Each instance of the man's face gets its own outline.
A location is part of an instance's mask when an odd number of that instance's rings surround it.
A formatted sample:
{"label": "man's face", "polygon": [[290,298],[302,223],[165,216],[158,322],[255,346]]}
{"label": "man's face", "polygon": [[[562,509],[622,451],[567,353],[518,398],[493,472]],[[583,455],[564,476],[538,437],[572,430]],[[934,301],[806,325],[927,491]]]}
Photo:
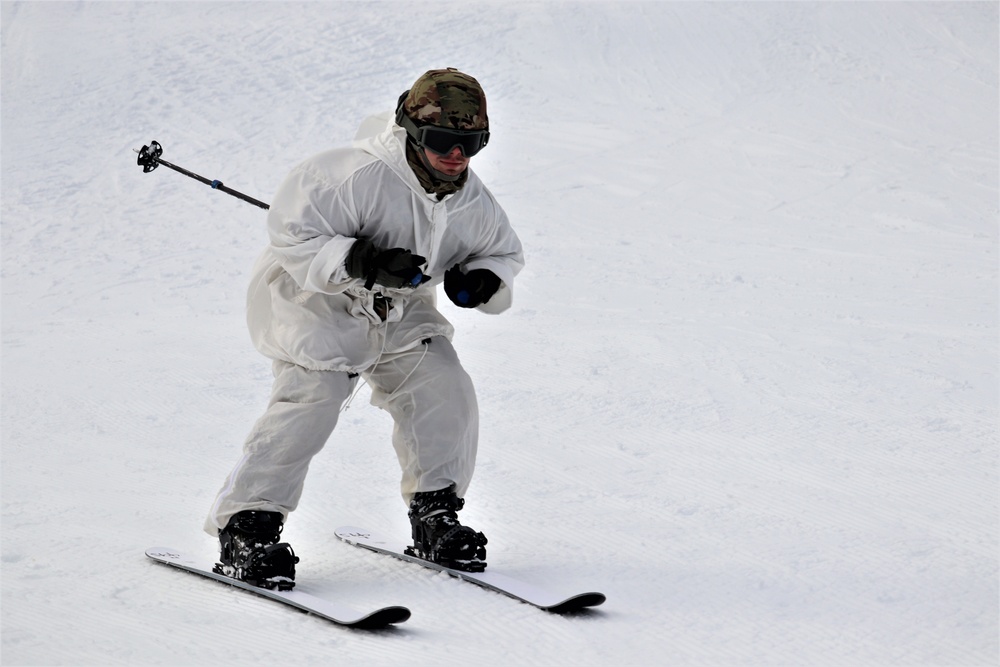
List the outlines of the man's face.
{"label": "man's face", "polygon": [[460,149],[456,146],[448,153],[444,155],[439,154],[426,148],[422,149],[426,158],[431,167],[438,171],[451,176],[457,176],[464,172],[471,159],[463,155]]}

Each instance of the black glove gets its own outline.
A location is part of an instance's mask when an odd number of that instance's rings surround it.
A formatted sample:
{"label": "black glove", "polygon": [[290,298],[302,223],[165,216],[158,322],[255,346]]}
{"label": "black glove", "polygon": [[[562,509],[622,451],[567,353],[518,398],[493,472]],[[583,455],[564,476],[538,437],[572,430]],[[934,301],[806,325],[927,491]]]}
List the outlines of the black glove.
{"label": "black glove", "polygon": [[345,267],[350,277],[365,280],[365,289],[371,289],[376,284],[391,288],[414,287],[431,278],[422,273],[419,267],[425,263],[426,259],[403,248],[381,249],[366,239],[358,239],[350,249],[345,263]]}
{"label": "black glove", "polygon": [[475,269],[466,274],[457,265],[445,272],[444,287],[445,291],[450,300],[458,306],[465,308],[473,308],[487,302],[498,290],[501,284],[501,279],[488,269]]}

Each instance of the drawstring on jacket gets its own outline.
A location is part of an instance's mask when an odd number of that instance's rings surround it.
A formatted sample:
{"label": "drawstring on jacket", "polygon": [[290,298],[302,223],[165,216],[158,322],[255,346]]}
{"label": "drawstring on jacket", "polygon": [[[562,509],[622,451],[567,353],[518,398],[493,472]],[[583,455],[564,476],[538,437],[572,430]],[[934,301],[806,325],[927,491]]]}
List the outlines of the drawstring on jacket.
{"label": "drawstring on jacket", "polygon": [[[373,308],[382,321],[384,327],[382,344],[378,356],[370,368],[369,374],[380,364],[385,353],[388,336],[388,315],[392,307],[391,299],[379,293],[373,298]],[[380,408],[397,394],[422,363],[427,353],[431,339],[422,340],[424,350],[416,364],[395,389],[382,401],[382,405],[372,404]],[[357,387],[341,408],[340,413],[345,412],[350,406],[364,384],[369,383],[362,375],[362,382],[359,382]],[[361,374],[352,374],[356,377]]]}

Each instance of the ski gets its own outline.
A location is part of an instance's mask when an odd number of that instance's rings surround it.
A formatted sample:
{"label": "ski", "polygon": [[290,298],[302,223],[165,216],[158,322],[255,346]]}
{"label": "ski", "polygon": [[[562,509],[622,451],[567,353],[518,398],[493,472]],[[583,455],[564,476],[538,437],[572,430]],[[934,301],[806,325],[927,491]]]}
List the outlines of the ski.
{"label": "ski", "polygon": [[410,609],[400,606],[388,606],[369,612],[360,612],[348,606],[320,598],[295,588],[287,591],[271,590],[251,585],[245,582],[213,572],[213,562],[189,556],[175,549],[160,547],[154,547],[146,550],[145,555],[159,563],[212,579],[217,581],[282,603],[323,618],[341,626],[362,629],[375,629],[406,621],[411,615]]}
{"label": "ski", "polygon": [[546,611],[557,613],[566,613],[600,605],[606,600],[606,596],[598,592],[581,593],[567,597],[492,570],[488,566],[485,572],[474,573],[448,568],[430,561],[405,554],[404,545],[369,530],[351,526],[337,528],[335,533],[338,538],[352,545],[443,572],[458,578],[527,603]]}

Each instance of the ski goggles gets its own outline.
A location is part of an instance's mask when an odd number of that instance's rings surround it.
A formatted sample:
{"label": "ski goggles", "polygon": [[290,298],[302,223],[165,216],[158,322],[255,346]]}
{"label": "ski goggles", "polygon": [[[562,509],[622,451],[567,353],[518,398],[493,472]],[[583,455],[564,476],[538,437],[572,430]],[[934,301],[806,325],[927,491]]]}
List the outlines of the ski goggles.
{"label": "ski goggles", "polygon": [[490,134],[488,130],[456,130],[430,125],[418,125],[404,113],[402,105],[406,92],[400,98],[396,116],[396,123],[405,129],[407,133],[419,146],[426,148],[439,155],[447,155],[457,146],[465,157],[473,157],[487,145]]}
{"label": "ski goggles", "polygon": [[489,130],[455,130],[428,125],[416,128],[416,132],[411,134],[419,146],[426,148],[440,155],[447,155],[457,146],[465,157],[472,157],[482,150],[487,144],[489,139]]}

